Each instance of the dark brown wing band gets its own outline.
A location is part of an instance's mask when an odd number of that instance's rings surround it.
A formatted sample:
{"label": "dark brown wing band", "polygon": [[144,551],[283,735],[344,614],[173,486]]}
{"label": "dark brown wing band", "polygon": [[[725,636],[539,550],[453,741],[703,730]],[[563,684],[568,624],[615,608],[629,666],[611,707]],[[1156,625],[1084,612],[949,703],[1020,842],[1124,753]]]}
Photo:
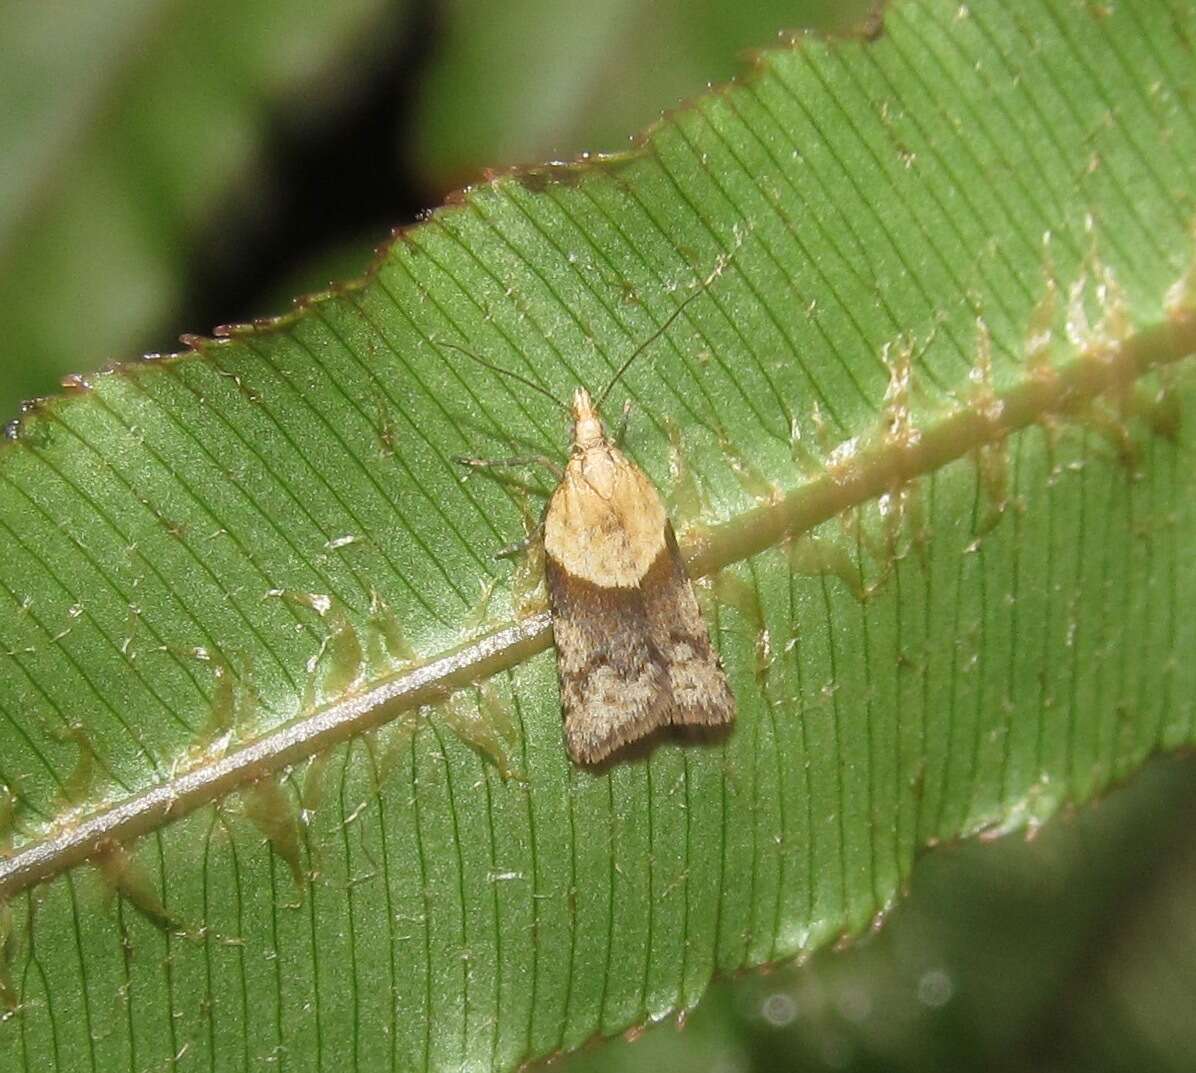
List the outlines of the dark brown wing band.
{"label": "dark brown wing band", "polygon": [[566,741],[571,755],[579,762],[593,763],[660,726],[672,723],[712,725],[730,722],[734,717],[734,702],[686,574],[670,527],[666,534],[666,546],[636,587],[603,587],[569,574],[551,555],[546,556],[546,573],[554,627]]}

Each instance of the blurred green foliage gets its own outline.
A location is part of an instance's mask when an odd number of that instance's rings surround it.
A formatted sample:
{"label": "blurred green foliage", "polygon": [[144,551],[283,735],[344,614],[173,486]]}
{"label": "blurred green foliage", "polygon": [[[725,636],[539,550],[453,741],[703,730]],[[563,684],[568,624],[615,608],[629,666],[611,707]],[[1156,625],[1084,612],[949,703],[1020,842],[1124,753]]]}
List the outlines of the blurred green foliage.
{"label": "blurred green foliage", "polygon": [[512,0],[497,5],[483,0],[446,0],[438,7],[444,39],[421,95],[412,148],[420,172],[439,190],[474,179],[480,166],[495,168],[625,149],[633,135],[653,123],[664,109],[742,71],[749,50],[775,44],[779,33],[806,27],[833,28],[857,21],[867,12],[868,0],[754,0],[748,3],[725,0],[604,0],[598,3],[563,4],[555,0]]}
{"label": "blurred green foliage", "polygon": [[230,228],[254,212],[270,212],[272,177],[266,151],[271,126],[285,114],[314,127],[380,56],[388,14],[388,0],[351,0],[320,6],[289,0],[91,0],[87,2],[0,0],[0,343],[0,421],[26,396],[54,392],[60,377],[135,356],[146,348],[168,348],[181,330],[207,331],[212,325],[180,324],[181,304],[201,236],[220,242],[228,236],[213,222],[226,213]]}

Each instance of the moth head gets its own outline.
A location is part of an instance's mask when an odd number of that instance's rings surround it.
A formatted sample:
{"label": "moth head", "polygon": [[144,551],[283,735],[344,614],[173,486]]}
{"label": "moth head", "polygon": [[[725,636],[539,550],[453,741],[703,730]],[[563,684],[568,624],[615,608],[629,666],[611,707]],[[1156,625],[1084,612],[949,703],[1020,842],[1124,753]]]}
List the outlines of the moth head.
{"label": "moth head", "polygon": [[587,390],[583,387],[578,387],[573,396],[571,404],[572,424],[572,447],[574,451],[583,451],[599,445],[606,439],[605,429],[597,410]]}

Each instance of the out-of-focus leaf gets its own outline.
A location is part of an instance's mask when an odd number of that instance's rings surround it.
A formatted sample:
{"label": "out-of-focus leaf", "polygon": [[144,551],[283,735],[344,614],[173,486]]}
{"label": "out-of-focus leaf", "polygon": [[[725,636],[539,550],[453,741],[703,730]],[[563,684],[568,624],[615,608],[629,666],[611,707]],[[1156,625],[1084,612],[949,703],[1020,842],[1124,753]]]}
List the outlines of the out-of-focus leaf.
{"label": "out-of-focus leaf", "polygon": [[563,4],[549,0],[514,0],[499,4],[478,0],[447,0],[437,8],[442,40],[421,101],[413,152],[431,187],[444,190],[477,177],[481,170],[551,159],[568,160],[580,154],[624,150],[631,134],[656,120],[663,109],[691,96],[703,85],[728,79],[737,72],[736,52],[776,41],[778,30],[848,26],[864,16],[869,0],[663,0],[647,4],[634,0],[600,0],[584,4]]}
{"label": "out-of-focus leaf", "polygon": [[46,382],[140,351],[176,310],[193,235],[235,180],[247,177],[259,159],[270,113],[297,107],[314,120],[372,58],[367,39],[395,5],[382,0],[311,4],[285,0],[182,0],[97,0],[86,2],[8,0],[0,5],[0,373],[0,417],[12,416],[20,399],[46,390]]}

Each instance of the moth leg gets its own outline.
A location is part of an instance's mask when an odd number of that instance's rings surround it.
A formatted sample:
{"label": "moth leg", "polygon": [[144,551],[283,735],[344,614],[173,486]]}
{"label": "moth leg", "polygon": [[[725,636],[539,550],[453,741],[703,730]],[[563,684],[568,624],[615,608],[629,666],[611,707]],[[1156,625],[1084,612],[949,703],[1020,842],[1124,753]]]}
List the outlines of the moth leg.
{"label": "moth leg", "polygon": [[525,551],[534,544],[540,542],[543,538],[544,524],[542,520],[536,527],[523,538],[505,546],[493,553],[493,558],[498,559],[511,557]]}
{"label": "moth leg", "polygon": [[537,465],[545,467],[557,478],[558,482],[563,479],[563,469],[558,463],[546,456],[538,455],[512,457],[503,459],[485,459],[463,456],[458,456],[453,460],[460,464],[473,468],[501,467],[516,468]]}
{"label": "moth leg", "polygon": [[[472,468],[503,467],[517,468],[538,465],[545,467],[552,473],[559,483],[564,477],[564,470],[557,462],[545,456],[538,455],[512,457],[504,459],[487,459],[459,456],[454,459],[458,463]],[[543,539],[544,521],[543,516],[534,529],[523,538],[497,550],[492,556],[497,559],[512,557],[526,550]]]}
{"label": "moth leg", "polygon": [[614,442],[616,446],[621,448],[626,431],[632,407],[631,401],[629,399],[625,401],[614,438]]}

